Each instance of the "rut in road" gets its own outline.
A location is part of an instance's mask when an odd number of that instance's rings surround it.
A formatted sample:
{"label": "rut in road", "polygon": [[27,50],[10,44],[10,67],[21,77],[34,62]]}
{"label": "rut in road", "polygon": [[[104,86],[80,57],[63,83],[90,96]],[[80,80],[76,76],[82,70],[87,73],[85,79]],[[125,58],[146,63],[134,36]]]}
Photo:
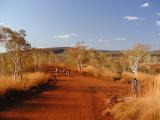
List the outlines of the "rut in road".
{"label": "rut in road", "polygon": [[[76,73],[69,77],[65,77],[61,74],[59,74],[57,83],[55,87],[29,99],[17,105],[0,112],[0,119],[3,120],[106,120],[104,116],[102,116],[103,107],[105,99],[113,95],[123,95],[125,91],[127,86],[117,83],[107,81],[103,81],[92,77],[87,77],[80,75]],[[53,75],[53,71],[51,67],[48,72],[52,73]]]}

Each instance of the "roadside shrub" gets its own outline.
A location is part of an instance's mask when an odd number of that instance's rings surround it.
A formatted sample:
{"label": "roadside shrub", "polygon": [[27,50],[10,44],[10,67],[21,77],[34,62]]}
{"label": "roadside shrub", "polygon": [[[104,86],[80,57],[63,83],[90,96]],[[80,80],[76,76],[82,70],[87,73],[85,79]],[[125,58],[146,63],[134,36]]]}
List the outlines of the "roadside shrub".
{"label": "roadside shrub", "polygon": [[109,80],[113,80],[116,75],[116,73],[111,71],[107,69],[102,69],[91,66],[88,66],[84,68],[83,69],[81,73],[84,75],[92,76],[102,79]]}
{"label": "roadside shrub", "polygon": [[[144,97],[140,97],[135,99],[131,99],[130,101],[124,102],[120,102],[107,111],[107,112],[109,111],[112,116],[113,116],[115,120],[160,120],[160,101],[159,103],[160,95],[160,75],[159,75],[154,78],[154,83],[153,85],[150,81],[150,85],[148,85],[149,89],[148,87],[147,93]],[[142,76],[141,74],[140,76]]]}
{"label": "roadside shrub", "polygon": [[25,91],[29,90],[32,86],[38,86],[39,84],[43,84],[47,82],[50,77],[49,75],[41,72],[38,72],[34,73],[28,73],[24,74],[23,80],[18,79],[14,81],[11,76],[7,76],[7,77],[0,76],[0,95],[4,95],[5,93],[11,89],[14,90],[21,91]]}

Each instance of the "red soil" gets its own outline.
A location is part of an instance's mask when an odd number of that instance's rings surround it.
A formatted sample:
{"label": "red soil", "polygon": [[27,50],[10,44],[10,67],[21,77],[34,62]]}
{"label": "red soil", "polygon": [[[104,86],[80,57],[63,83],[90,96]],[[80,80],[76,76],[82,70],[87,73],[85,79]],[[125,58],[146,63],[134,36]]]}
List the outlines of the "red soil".
{"label": "red soil", "polygon": [[[58,81],[55,88],[46,91],[38,95],[33,97],[30,99],[18,104],[17,105],[0,112],[0,119],[5,120],[108,120],[110,119],[102,115],[103,107],[104,107],[105,99],[106,99],[114,95],[119,96],[126,94],[127,90],[127,86],[119,83],[115,82],[100,80],[96,78],[83,76],[77,73],[69,77],[59,76],[57,77]],[[54,74],[51,68],[49,70],[50,74]]]}

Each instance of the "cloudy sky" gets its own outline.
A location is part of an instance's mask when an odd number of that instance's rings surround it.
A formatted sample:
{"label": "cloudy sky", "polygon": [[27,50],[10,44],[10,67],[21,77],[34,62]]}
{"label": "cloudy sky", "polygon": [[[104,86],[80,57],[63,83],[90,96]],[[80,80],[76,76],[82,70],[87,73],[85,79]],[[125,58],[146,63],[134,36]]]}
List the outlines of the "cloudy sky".
{"label": "cloudy sky", "polygon": [[160,49],[160,0],[0,0],[0,25],[8,26],[15,30],[21,29],[25,29],[27,32],[27,40],[35,47],[45,47],[68,46],[72,46],[79,42],[84,41],[89,47],[97,49],[112,49],[116,50],[127,49],[134,44],[139,43],[149,44],[152,49]]}

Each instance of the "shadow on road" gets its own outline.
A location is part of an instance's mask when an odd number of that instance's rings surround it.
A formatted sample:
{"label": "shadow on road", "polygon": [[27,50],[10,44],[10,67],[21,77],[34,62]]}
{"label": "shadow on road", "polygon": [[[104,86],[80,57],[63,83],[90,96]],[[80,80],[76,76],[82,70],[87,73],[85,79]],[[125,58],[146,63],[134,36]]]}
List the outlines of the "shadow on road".
{"label": "shadow on road", "polygon": [[[55,85],[44,84],[46,85],[43,85],[38,88],[33,88],[32,90],[17,94],[16,92],[15,96],[13,92],[12,95],[12,97],[3,99],[0,101],[0,111],[2,111],[14,108],[15,107],[20,106],[25,100],[29,100],[35,98],[37,98],[41,96],[41,92],[42,93],[45,91],[51,91],[56,90],[60,87],[55,84]],[[1,117],[0,119],[1,120]]]}

